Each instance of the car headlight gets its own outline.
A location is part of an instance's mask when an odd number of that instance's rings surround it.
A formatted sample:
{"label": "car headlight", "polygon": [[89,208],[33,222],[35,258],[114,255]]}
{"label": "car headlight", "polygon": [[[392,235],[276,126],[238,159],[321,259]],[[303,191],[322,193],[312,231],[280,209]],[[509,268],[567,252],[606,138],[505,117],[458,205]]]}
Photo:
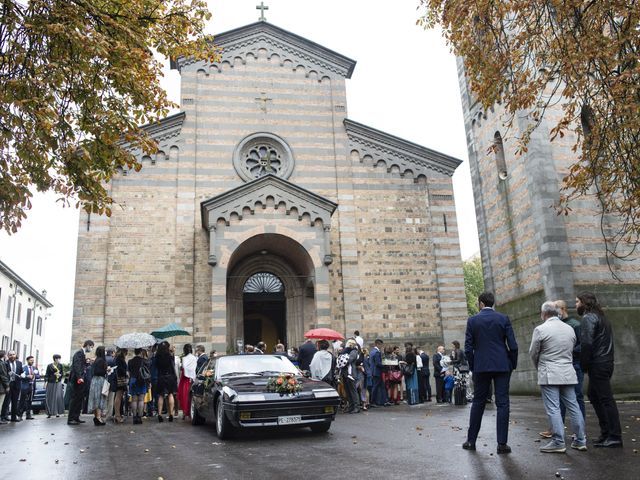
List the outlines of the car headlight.
{"label": "car headlight", "polygon": [[312,391],[316,399],[317,398],[335,398],[339,396],[336,390],[332,389],[315,389]]}
{"label": "car headlight", "polygon": [[265,398],[266,399],[264,394],[240,394],[237,398],[238,403],[239,402],[252,402],[265,401]]}
{"label": "car headlight", "polygon": [[235,398],[236,400],[237,394],[234,390],[227,386],[224,386],[222,389],[223,394],[231,401],[234,401]]}

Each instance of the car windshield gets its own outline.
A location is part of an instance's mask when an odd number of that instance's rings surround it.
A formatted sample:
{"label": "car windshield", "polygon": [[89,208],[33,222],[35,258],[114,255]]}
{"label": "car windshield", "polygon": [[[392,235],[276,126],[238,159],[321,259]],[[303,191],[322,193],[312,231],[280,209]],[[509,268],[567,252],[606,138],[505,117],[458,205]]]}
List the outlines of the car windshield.
{"label": "car windshield", "polygon": [[275,355],[235,355],[218,358],[216,365],[216,374],[218,378],[226,376],[255,374],[256,375],[286,373],[299,374],[298,370],[287,357]]}

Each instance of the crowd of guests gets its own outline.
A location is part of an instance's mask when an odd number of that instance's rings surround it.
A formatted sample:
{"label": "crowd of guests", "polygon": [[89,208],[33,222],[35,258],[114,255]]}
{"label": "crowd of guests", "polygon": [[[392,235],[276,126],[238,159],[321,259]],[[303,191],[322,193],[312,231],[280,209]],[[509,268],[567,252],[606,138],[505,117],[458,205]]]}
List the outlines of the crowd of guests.
{"label": "crowd of guests", "polygon": [[[431,367],[434,375],[436,403],[450,404],[456,374],[473,371],[474,392],[465,449],[474,451],[485,407],[495,389],[497,453],[508,453],[512,451],[507,443],[509,415],[509,383],[512,371],[517,367],[518,347],[510,320],[507,316],[495,311],[493,294],[484,291],[479,297],[479,313],[469,318],[465,335],[465,350],[456,339],[447,355],[444,345],[439,345],[431,358],[422,348],[406,343],[403,350],[397,345],[387,345],[379,338],[367,348],[357,330],[347,342],[309,339],[297,349],[287,350],[279,341],[273,349],[273,354],[286,356],[313,379],[325,381],[338,389],[345,401],[346,411],[353,414],[370,408],[387,407],[405,402],[410,406],[432,401]],[[198,370],[209,361],[203,346],[184,345],[182,355],[176,356],[174,346],[165,340],[149,349],[137,348],[133,350],[97,347],[93,360],[86,357],[94,348],[94,342],[88,339],[73,357],[68,379],[57,354],[45,370],[47,417],[64,415],[67,396],[69,401],[68,425],[85,423],[80,416],[81,412],[92,413],[95,426],[104,426],[108,420],[122,424],[129,415],[135,424],[142,423],[142,417],[157,416],[159,422],[175,420],[181,409],[183,419],[190,420],[190,388]],[[580,322],[569,316],[566,303],[560,300],[545,302],[541,308],[541,324],[534,330],[529,353],[537,372],[544,406],[549,420],[549,429],[539,434],[551,440],[539,450],[548,453],[566,452],[564,421],[567,412],[574,433],[570,447],[582,451],[587,449],[585,426],[586,410],[582,392],[584,373],[590,376],[588,392],[600,425],[600,435],[593,444],[597,447],[614,448],[622,446],[620,421],[610,382],[613,371],[613,338],[611,326],[594,294],[585,291],[576,298],[576,311],[583,318]],[[36,379],[41,375],[32,356],[27,357],[25,366],[17,359],[15,351],[0,351],[0,404],[2,408],[1,423],[32,419],[31,406]],[[267,354],[267,345],[263,342],[244,346],[244,354]]]}
{"label": "crowd of guests", "polygon": [[[182,419],[190,421],[190,387],[196,376],[197,368],[209,360],[202,345],[195,346],[195,354],[191,344],[184,344],[182,355],[176,355],[174,346],[165,340],[149,349],[139,348],[133,349],[96,347],[93,360],[86,357],[93,350],[94,342],[88,339],[73,356],[68,381],[70,396],[68,419],[69,426],[85,423],[80,416],[82,412],[93,414],[94,426],[103,426],[109,421],[122,424],[130,416],[134,424],[141,424],[143,418],[156,416],[161,424],[166,418],[172,423],[182,409]],[[49,405],[49,382],[47,388],[47,414],[56,412],[57,404],[54,399]],[[64,413],[64,403],[61,408]]]}
{"label": "crowd of guests", "polygon": [[450,355],[446,355],[444,346],[440,345],[431,362],[428,353],[419,347],[415,347],[410,343],[404,343],[404,350],[395,345],[385,345],[382,339],[378,339],[368,348],[364,346],[364,341],[357,330],[352,337],[348,339],[343,346],[342,341],[335,341],[332,346],[326,339],[318,341],[308,340],[298,349],[296,360],[301,370],[310,372],[312,378],[322,380],[335,386],[348,402],[348,413],[357,413],[370,408],[387,407],[405,402],[410,405],[432,401],[432,390],[430,380],[432,365],[436,384],[436,400],[438,404],[450,403],[453,384],[454,366],[466,362],[458,341],[453,342]]}

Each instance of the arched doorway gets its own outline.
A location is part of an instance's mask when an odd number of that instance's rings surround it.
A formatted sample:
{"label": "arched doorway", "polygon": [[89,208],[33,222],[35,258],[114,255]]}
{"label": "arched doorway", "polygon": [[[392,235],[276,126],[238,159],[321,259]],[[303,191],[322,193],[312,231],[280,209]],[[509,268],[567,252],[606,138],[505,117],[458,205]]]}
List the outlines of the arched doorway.
{"label": "arched doorway", "polygon": [[244,344],[256,345],[259,341],[263,341],[272,348],[278,343],[286,341],[286,301],[283,282],[271,272],[259,272],[252,275],[246,282],[243,289],[243,320]]}
{"label": "arched doorway", "polygon": [[238,339],[254,345],[259,341],[267,342],[267,351],[271,352],[279,339],[288,347],[296,346],[302,343],[304,332],[316,322],[317,315],[315,291],[315,268],[309,254],[303,246],[291,238],[283,235],[270,233],[257,235],[248,239],[238,246],[231,256],[227,276],[227,321],[228,343],[235,345]]}

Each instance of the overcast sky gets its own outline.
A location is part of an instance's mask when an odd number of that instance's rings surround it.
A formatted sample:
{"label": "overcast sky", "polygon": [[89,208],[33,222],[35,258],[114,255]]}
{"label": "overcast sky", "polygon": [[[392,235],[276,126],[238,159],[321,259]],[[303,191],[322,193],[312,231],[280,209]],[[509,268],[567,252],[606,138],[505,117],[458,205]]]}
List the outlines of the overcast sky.
{"label": "overcast sky", "polygon": [[[352,78],[347,81],[348,118],[458,158],[464,161],[454,174],[454,184],[462,258],[468,258],[479,250],[455,60],[437,31],[425,31],[416,25],[418,0],[272,0],[264,3],[270,8],[265,13],[267,21],[358,61]],[[62,208],[53,195],[40,193],[34,198],[33,207],[19,232],[11,237],[0,231],[0,258],[38,291],[46,289],[54,308],[46,326],[47,346],[44,353],[47,359],[57,351],[67,360],[70,347],[78,221],[78,212],[72,208]],[[257,21],[260,14],[255,0],[210,0],[209,5],[213,15],[208,28],[209,33],[219,33]],[[163,81],[173,101],[179,102],[179,73],[167,70]]]}

